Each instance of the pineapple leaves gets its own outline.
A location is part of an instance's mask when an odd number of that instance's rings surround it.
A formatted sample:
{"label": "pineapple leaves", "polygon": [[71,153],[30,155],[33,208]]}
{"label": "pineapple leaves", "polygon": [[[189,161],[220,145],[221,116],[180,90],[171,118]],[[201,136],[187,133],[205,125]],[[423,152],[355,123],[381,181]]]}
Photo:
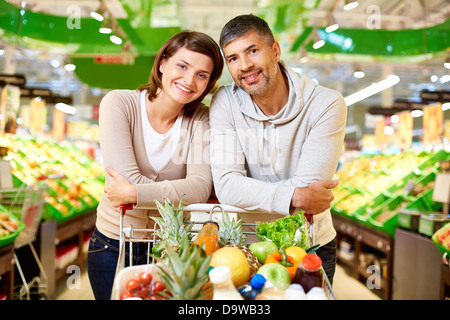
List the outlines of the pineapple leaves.
{"label": "pineapple leaves", "polygon": [[180,244],[179,250],[177,253],[171,246],[167,245],[166,249],[165,264],[168,268],[160,268],[161,272],[161,276],[172,293],[174,298],[178,300],[186,299],[191,300],[203,298],[202,288],[209,280],[207,273],[211,256],[207,256],[203,249],[197,245],[190,242],[187,234],[184,234]]}
{"label": "pineapple leaves", "polygon": [[222,248],[222,246],[238,244],[245,244],[247,239],[246,235],[242,231],[242,219],[236,220],[234,217],[230,219],[229,213],[225,213],[222,220],[218,220],[219,228],[219,244]]}

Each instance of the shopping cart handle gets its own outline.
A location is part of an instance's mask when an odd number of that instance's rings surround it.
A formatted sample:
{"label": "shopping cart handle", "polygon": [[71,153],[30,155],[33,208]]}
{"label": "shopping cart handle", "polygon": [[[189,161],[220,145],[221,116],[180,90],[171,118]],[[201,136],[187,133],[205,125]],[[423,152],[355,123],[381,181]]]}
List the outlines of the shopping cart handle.
{"label": "shopping cart handle", "polygon": [[311,223],[312,221],[312,219],[313,215],[311,214],[307,214],[305,213],[304,215],[307,221],[307,222]]}
{"label": "shopping cart handle", "polygon": [[133,204],[131,203],[129,204],[123,204],[119,206],[120,211],[122,215],[125,215],[127,210],[132,210],[133,208]]}

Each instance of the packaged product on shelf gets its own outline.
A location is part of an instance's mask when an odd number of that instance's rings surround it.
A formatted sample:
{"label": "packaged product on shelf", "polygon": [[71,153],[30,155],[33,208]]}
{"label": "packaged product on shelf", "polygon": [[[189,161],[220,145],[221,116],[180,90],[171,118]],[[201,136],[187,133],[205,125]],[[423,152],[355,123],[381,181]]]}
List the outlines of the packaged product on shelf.
{"label": "packaged product on shelf", "polygon": [[442,227],[447,223],[450,222],[450,215],[445,215],[439,212],[436,212],[432,213],[422,213],[420,216],[419,223],[418,232],[424,235],[431,237],[436,231]]}
{"label": "packaged product on shelf", "polygon": [[3,141],[9,149],[9,153],[4,159],[10,163],[14,186],[48,184],[48,189],[44,195],[46,203],[43,216],[44,220],[49,219],[55,219],[60,222],[93,209],[97,206],[102,196],[104,184],[104,170],[100,165],[76,148],[73,144],[66,141],[59,143],[50,139],[42,138],[22,137],[15,135],[5,135]]}
{"label": "packaged product on shelf", "polygon": [[0,247],[13,243],[20,233],[20,232],[24,230],[25,226],[24,224],[10,213],[2,206],[0,204]]}
{"label": "packaged product on shelf", "polygon": [[450,222],[448,222],[434,233],[432,237],[432,239],[438,246],[438,247],[442,253],[442,254],[447,253],[447,255],[450,255]]}

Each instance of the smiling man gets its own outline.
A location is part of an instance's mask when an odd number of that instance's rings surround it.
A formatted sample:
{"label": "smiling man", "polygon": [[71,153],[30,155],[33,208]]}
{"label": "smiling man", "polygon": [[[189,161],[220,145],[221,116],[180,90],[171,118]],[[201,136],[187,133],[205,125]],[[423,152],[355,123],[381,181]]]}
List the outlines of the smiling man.
{"label": "smiling man", "polygon": [[314,215],[315,243],[322,245],[317,252],[321,258],[329,280],[333,279],[336,260],[335,232],[329,209],[333,198],[332,189],[339,183],[333,178],[343,147],[346,122],[346,105],[340,93],[318,85],[306,77],[297,75],[281,58],[281,49],[267,23],[254,15],[242,15],[234,18],[225,25],[220,36],[220,45],[229,71],[234,81],[232,85],[220,88],[213,98],[210,111],[211,139],[211,164],[216,194],[220,202],[250,210],[257,209],[267,212],[288,215],[301,210]]}

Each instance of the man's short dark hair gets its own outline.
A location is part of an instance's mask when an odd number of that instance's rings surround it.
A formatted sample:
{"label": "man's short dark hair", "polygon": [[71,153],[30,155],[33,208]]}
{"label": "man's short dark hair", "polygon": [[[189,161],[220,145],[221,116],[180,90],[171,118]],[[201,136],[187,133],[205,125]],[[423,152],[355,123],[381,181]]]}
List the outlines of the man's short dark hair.
{"label": "man's short dark hair", "polygon": [[237,16],[229,21],[222,29],[219,42],[222,49],[230,43],[238,38],[242,37],[253,31],[257,33],[261,37],[271,46],[275,42],[274,37],[272,32],[269,26],[266,21],[252,14],[246,14]]}

